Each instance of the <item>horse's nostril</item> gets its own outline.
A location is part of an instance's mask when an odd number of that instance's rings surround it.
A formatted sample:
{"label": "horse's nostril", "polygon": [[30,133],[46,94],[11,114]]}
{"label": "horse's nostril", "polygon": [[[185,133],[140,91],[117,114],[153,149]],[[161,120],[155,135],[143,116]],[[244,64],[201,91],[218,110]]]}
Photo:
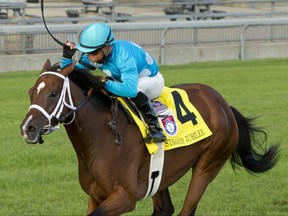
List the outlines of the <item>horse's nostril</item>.
{"label": "horse's nostril", "polygon": [[29,127],[28,125],[26,132],[30,133],[28,132],[32,133],[30,132],[35,132],[36,130],[36,128],[35,127],[30,125]]}

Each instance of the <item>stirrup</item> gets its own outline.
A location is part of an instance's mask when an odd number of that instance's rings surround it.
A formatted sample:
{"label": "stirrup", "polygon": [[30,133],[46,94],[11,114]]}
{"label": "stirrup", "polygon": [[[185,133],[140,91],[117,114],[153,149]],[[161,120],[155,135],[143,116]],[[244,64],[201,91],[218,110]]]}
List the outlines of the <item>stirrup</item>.
{"label": "stirrup", "polygon": [[163,142],[167,139],[165,135],[164,134],[160,135],[163,137],[159,139],[161,140],[156,140],[155,142],[155,138],[158,138],[156,137],[153,138],[151,131],[148,131],[148,133],[146,137],[144,138],[144,142],[149,144],[150,143],[154,142],[155,143]]}
{"label": "stirrup", "polygon": [[147,144],[152,143],[152,137],[148,134],[144,139],[144,143],[149,143]]}

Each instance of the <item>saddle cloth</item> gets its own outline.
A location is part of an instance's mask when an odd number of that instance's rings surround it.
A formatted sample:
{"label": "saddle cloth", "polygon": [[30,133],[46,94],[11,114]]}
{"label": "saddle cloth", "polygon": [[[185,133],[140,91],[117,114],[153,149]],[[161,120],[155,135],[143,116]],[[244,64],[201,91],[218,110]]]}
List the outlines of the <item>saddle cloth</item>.
{"label": "saddle cloth", "polygon": [[[176,88],[164,87],[162,93],[159,97],[152,101],[153,107],[157,111],[159,119],[160,124],[167,139],[164,144],[164,151],[193,144],[199,141],[212,135],[212,133],[197,110],[190,102],[187,94],[184,90]],[[128,111],[138,126],[144,139],[147,135],[147,127],[146,123],[139,118],[129,107],[126,103],[121,97],[116,97]],[[159,148],[157,144],[153,143],[146,143],[146,146],[150,154],[154,154]]]}

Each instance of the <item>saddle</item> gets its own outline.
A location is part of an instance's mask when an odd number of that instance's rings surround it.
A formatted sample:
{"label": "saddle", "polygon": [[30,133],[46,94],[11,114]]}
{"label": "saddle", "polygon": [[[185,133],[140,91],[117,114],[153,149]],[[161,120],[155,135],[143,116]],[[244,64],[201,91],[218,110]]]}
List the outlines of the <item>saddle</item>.
{"label": "saddle", "polygon": [[[157,98],[152,101],[153,106],[159,117],[160,124],[167,139],[165,143],[164,150],[168,150],[193,144],[212,135],[211,131],[196,108],[190,102],[186,92],[184,90],[176,88],[164,87],[162,94]],[[117,111],[118,103],[126,113],[130,123],[136,123],[144,139],[147,135],[147,126],[141,115],[141,113],[130,99],[121,97],[113,96],[113,102],[111,105],[111,109],[112,113]],[[146,144],[147,148],[150,154],[153,154],[158,148],[157,144],[153,143]],[[111,128],[115,128],[116,123]]]}

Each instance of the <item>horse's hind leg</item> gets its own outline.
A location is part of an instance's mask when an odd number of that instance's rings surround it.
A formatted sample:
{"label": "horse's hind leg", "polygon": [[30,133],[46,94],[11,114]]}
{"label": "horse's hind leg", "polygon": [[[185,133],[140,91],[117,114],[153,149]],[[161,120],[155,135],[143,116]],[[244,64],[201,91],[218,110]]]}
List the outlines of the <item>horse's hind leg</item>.
{"label": "horse's hind leg", "polygon": [[188,216],[195,216],[196,211],[197,207],[197,204],[196,207],[193,208],[192,213]]}
{"label": "horse's hind leg", "polygon": [[[206,159],[206,161],[202,159],[202,161],[200,158],[196,165],[193,169],[192,176],[192,178],[189,185],[189,189],[186,195],[185,199],[184,204],[180,213],[178,214],[181,216],[194,216],[196,211],[197,206],[208,185],[216,176],[225,163],[225,161],[218,161],[210,162],[212,161]],[[200,163],[203,162],[202,164]]]}
{"label": "horse's hind leg", "polygon": [[152,197],[153,201],[154,210],[152,216],[169,216],[173,215],[174,211],[174,207],[172,203],[169,191],[169,189],[167,188],[163,190],[158,192]]}

